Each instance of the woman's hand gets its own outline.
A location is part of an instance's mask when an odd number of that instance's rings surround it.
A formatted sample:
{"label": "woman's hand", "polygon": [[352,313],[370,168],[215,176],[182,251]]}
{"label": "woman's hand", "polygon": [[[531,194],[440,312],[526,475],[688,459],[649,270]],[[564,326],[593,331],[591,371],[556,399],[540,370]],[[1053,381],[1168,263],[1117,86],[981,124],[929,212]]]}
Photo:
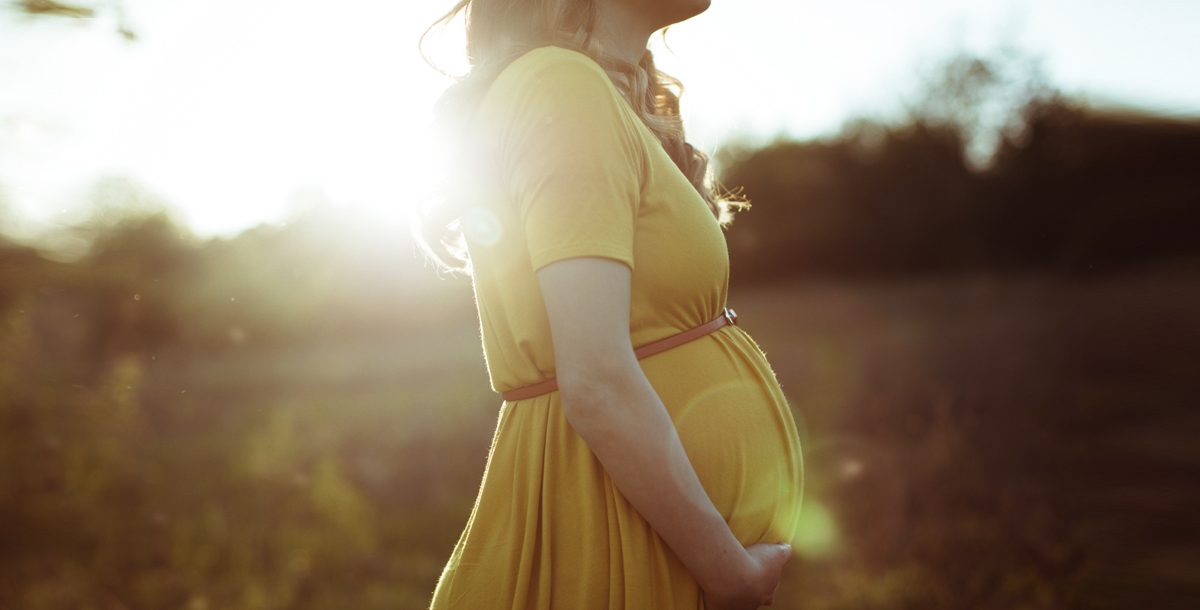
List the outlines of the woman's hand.
{"label": "woman's hand", "polygon": [[775,593],[779,585],[783,568],[791,556],[792,550],[789,544],[756,544],[746,548],[748,560],[739,574],[725,583],[703,591],[707,610],[754,610],[764,605],[768,606],[773,604]]}

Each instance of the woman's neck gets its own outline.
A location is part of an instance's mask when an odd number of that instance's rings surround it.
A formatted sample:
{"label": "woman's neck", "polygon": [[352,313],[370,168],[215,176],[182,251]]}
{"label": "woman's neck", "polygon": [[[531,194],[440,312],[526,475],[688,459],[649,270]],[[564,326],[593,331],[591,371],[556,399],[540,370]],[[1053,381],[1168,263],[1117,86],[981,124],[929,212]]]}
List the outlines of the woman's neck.
{"label": "woman's neck", "polygon": [[646,50],[649,38],[655,29],[645,23],[644,15],[630,8],[625,2],[597,2],[596,25],[593,36],[606,53],[618,59],[635,65],[639,64]]}

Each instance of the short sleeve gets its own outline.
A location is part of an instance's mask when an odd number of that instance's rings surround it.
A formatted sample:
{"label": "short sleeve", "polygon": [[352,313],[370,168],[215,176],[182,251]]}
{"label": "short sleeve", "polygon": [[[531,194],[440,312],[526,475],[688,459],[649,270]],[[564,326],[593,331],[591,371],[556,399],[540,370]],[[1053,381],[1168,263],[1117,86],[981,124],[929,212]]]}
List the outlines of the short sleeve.
{"label": "short sleeve", "polygon": [[510,199],[514,204],[523,229],[532,266],[535,271],[552,262],[572,257],[596,256],[614,259],[634,268],[634,236],[642,189],[644,146],[631,121],[636,120],[603,70],[584,56],[556,50],[546,55],[515,84],[515,102],[501,140],[500,156]]}

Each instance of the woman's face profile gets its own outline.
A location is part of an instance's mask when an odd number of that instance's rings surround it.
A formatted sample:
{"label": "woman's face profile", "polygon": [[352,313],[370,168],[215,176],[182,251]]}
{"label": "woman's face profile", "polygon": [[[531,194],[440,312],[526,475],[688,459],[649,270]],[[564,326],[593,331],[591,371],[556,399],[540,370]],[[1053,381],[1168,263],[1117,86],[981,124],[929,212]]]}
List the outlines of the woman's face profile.
{"label": "woman's face profile", "polygon": [[657,30],[682,21],[703,13],[711,5],[711,0],[608,0],[623,3],[629,8],[645,17],[652,30]]}

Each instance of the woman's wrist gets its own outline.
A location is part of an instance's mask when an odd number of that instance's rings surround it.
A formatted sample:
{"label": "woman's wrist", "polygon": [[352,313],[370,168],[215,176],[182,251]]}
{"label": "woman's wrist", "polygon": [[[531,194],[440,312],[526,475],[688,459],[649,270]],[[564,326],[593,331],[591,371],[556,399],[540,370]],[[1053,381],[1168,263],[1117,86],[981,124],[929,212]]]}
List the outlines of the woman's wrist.
{"label": "woman's wrist", "polygon": [[723,542],[704,555],[704,560],[692,569],[698,584],[708,597],[720,599],[735,597],[744,587],[747,579],[752,571],[750,555],[728,528],[723,519],[719,526],[724,529]]}

